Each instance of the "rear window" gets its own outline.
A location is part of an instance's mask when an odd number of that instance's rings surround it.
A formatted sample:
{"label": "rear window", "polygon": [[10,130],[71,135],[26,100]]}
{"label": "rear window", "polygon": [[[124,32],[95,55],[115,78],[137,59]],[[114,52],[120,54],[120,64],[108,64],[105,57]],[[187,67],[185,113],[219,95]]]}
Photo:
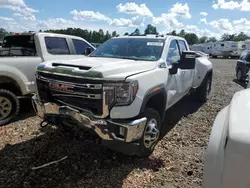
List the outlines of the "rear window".
{"label": "rear window", "polygon": [[45,42],[47,50],[50,54],[57,55],[70,54],[69,48],[67,42],[65,38],[59,37],[45,37]]}
{"label": "rear window", "polygon": [[12,36],[7,36],[4,38],[1,51],[0,56],[36,56],[36,50],[35,43],[33,35],[14,35]]}

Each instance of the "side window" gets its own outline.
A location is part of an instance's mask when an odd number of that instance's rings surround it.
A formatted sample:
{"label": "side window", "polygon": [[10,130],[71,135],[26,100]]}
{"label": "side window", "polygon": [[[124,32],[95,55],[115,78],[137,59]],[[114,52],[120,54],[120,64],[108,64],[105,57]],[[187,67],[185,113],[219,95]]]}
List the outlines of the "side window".
{"label": "side window", "polygon": [[84,54],[86,48],[89,47],[92,49],[92,47],[85,42],[81,40],[73,39],[72,39],[76,52],[76,54]]}
{"label": "side window", "polygon": [[170,44],[169,49],[167,56],[167,63],[171,65],[171,64],[178,63],[179,63],[180,59],[181,59],[179,50],[178,45],[176,40],[172,40]]}
{"label": "side window", "polygon": [[47,50],[50,54],[58,55],[61,54],[70,54],[69,48],[67,42],[65,38],[57,37],[45,37],[45,42]]}
{"label": "side window", "polygon": [[187,47],[185,41],[181,40],[178,40],[179,48],[180,48],[180,52],[182,55],[182,52],[187,50]]}

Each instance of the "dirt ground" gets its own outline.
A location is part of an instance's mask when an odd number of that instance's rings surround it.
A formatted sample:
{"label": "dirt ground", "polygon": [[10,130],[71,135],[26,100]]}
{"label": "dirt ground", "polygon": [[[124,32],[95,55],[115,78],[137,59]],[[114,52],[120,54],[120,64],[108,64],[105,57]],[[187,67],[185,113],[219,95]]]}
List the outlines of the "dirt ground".
{"label": "dirt ground", "polygon": [[[0,127],[0,187],[22,188],[28,188],[43,187],[50,188],[54,187],[81,188],[95,187],[99,188],[108,187],[117,188],[122,187],[126,188],[133,187],[137,188],[142,187],[163,188],[194,188],[201,187],[204,156],[213,122],[218,112],[229,103],[234,93],[245,88],[235,83],[235,60],[227,60],[213,59],[214,73],[212,91],[209,101],[201,106],[199,103],[195,103],[187,97],[181,101],[167,112],[165,123],[165,136],[158,144],[154,153],[149,158],[141,159],[134,157],[129,157],[102,147],[93,136],[78,133],[70,134],[66,134],[57,129],[52,127],[40,128],[39,124],[41,120],[33,113],[29,101],[22,101],[22,112],[16,121],[6,126]],[[40,166],[46,163],[67,157],[65,160],[40,169],[31,169],[34,167]]]}

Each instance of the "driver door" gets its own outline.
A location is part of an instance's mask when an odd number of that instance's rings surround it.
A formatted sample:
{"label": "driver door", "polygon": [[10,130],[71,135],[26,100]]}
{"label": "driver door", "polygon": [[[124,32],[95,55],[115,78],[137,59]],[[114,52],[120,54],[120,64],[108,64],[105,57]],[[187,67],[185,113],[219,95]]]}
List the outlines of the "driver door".
{"label": "driver door", "polygon": [[[173,105],[181,99],[182,97],[183,90],[181,76],[182,73],[180,69],[178,69],[176,74],[171,75],[169,72],[166,85],[166,90],[168,95],[167,106],[167,108],[171,107]],[[171,68],[173,64],[176,64],[180,62],[181,57],[178,45],[177,40],[172,40],[170,43],[168,50],[167,59],[166,61],[169,68]]]}

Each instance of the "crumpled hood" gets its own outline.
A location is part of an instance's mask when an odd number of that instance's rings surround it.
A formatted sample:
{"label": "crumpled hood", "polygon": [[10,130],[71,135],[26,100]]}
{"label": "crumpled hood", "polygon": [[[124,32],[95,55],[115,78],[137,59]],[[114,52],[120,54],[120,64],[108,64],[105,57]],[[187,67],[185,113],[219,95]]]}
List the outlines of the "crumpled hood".
{"label": "crumpled hood", "polygon": [[124,59],[111,58],[89,57],[85,58],[69,60],[64,60],[46,61],[38,66],[37,70],[44,70],[54,72],[58,72],[66,74],[73,74],[79,76],[93,77],[97,77],[106,79],[123,80],[128,76],[155,69],[157,63],[150,61],[139,61]]}

